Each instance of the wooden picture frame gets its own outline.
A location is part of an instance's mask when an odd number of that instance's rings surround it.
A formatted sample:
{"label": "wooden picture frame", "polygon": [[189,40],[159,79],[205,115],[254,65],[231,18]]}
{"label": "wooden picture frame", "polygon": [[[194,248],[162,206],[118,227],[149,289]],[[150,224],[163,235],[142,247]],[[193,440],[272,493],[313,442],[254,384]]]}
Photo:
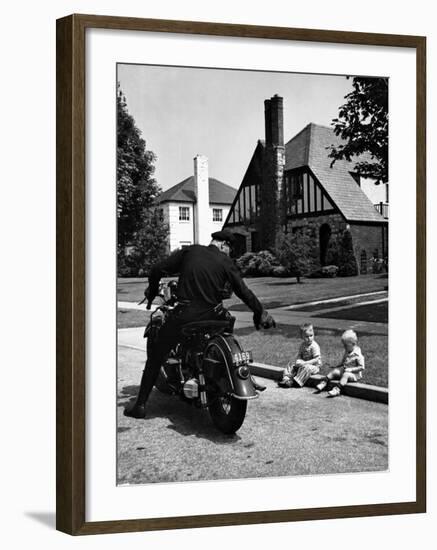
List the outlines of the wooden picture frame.
{"label": "wooden picture frame", "polygon": [[[415,513],[426,511],[426,376],[425,372],[426,296],[426,232],[426,37],[259,26],[85,15],[71,15],[57,20],[57,305],[57,529],[73,535],[280,522]],[[111,29],[204,35],[399,47],[416,50],[417,118],[416,150],[417,172],[416,184],[417,202],[417,312],[416,469],[416,499],[410,502],[285,510],[94,522],[85,521],[85,437],[86,419],[85,396],[85,206],[85,33],[88,28]]]}

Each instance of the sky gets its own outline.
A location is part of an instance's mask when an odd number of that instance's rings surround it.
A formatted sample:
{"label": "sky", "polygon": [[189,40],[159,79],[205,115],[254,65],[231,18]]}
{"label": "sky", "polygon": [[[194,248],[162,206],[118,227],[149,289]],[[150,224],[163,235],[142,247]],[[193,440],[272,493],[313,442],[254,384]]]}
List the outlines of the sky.
{"label": "sky", "polygon": [[146,148],[156,153],[155,178],[164,191],[193,174],[193,158],[198,154],[207,156],[209,160],[209,175],[238,189],[257,143],[257,139],[264,139],[264,100],[278,94],[284,98],[284,137],[286,142],[310,122],[329,126],[333,118],[338,117],[338,109],[344,102],[344,97],[352,88],[352,80],[342,76],[213,69],[123,64],[118,64],[117,78],[126,97],[127,106],[146,142]]}

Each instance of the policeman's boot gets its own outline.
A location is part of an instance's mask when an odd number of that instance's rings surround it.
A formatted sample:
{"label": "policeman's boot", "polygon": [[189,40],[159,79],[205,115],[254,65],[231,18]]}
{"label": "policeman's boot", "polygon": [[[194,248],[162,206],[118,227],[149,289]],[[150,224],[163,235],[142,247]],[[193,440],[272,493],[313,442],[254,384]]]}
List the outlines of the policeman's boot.
{"label": "policeman's boot", "polygon": [[146,414],[146,410],[145,405],[148,397],[153,387],[153,382],[151,383],[150,377],[146,373],[146,367],[143,372],[141,380],[140,387],[137,398],[134,404],[126,407],[124,411],[125,416],[134,418],[141,419],[145,418]]}

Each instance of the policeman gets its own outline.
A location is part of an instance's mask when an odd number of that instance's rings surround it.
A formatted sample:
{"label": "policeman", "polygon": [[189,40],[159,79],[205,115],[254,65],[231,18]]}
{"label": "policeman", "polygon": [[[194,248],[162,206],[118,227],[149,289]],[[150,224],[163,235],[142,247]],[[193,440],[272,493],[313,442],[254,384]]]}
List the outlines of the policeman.
{"label": "policeman", "polygon": [[[253,321],[257,330],[261,327],[267,329],[276,326],[274,319],[262,306],[256,296],[244,283],[236,266],[229,256],[235,240],[234,236],[228,229],[212,233],[212,240],[209,246],[193,245],[174,252],[169,257],[153,266],[149,278],[149,285],[145,292],[149,306],[158,293],[160,279],[164,276],[179,274],[179,278],[177,290],[178,304],[159,331],[151,353],[147,360],[136,401],[133,405],[125,409],[124,414],[136,418],[145,418],[145,404],[158,376],[162,364],[170,351],[180,339],[182,326],[187,323],[204,320],[223,320],[229,318],[229,312],[223,307],[222,300],[226,293],[226,288],[230,286],[235,293],[253,312]],[[266,389],[255,382],[255,386],[260,390]]]}

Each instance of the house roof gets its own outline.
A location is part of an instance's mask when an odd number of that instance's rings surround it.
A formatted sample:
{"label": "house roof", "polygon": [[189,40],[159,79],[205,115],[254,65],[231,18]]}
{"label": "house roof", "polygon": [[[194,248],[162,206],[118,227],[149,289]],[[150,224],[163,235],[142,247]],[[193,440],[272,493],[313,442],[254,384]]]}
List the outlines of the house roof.
{"label": "house roof", "polygon": [[[194,176],[191,176],[163,192],[159,198],[159,203],[171,201],[196,203]],[[238,190],[214,178],[209,178],[209,200],[210,204],[232,204],[237,191]]]}
{"label": "house roof", "polygon": [[[310,123],[285,145],[285,171],[304,166],[309,167],[345,218],[349,221],[362,221],[381,222],[386,221],[377,211],[370,200],[350,174],[354,169],[357,158],[353,161],[337,160],[331,168],[332,158],[329,157],[329,146],[344,143],[340,137],[336,136],[332,128]],[[364,160],[365,155],[361,155],[359,160]],[[365,160],[371,160],[367,154]]]}

